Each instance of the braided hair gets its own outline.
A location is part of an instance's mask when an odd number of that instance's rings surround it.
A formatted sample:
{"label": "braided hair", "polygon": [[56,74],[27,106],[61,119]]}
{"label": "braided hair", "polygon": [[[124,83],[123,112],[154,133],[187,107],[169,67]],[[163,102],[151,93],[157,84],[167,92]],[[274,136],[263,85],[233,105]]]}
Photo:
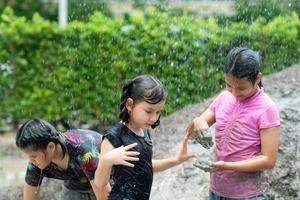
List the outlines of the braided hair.
{"label": "braided hair", "polygon": [[25,149],[29,147],[34,151],[42,150],[46,149],[49,142],[52,142],[56,144],[60,144],[62,148],[63,152],[65,156],[66,148],[64,144],[64,137],[60,134],[58,130],[49,123],[41,119],[33,119],[24,123],[17,132],[16,137],[16,146],[21,149]]}
{"label": "braided hair", "polygon": [[[121,98],[120,108],[120,112],[119,116],[122,121],[122,122],[127,123],[129,122],[130,116],[126,106],[127,99],[129,98],[133,99],[134,103],[140,103],[138,102],[144,101],[151,104],[156,104],[166,99],[168,94],[167,95],[167,90],[165,86],[156,78],[150,75],[140,75],[130,80],[123,86]],[[158,119],[151,127],[154,128],[159,125],[160,121],[160,116]]]}

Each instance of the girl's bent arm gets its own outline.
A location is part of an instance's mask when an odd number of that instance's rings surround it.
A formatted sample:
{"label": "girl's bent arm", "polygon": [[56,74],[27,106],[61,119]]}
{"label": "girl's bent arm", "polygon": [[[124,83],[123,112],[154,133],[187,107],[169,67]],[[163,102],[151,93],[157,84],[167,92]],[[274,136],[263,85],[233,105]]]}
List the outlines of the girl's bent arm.
{"label": "girl's bent arm", "polygon": [[95,185],[94,180],[92,181],[90,181],[90,183],[97,199],[98,200],[107,200],[110,190],[110,184],[108,183],[102,190]]}
{"label": "girl's bent arm", "polygon": [[39,187],[32,186],[28,184],[25,181],[23,192],[23,200],[38,200],[39,188]]}
{"label": "girl's bent arm", "polygon": [[205,112],[201,114],[199,118],[201,118],[206,121],[209,126],[209,127],[213,125],[214,124],[216,120],[215,119],[215,113],[209,108],[208,108],[204,111]]}
{"label": "girl's bent arm", "polygon": [[107,153],[108,152],[114,149],[114,148],[110,142],[105,138],[104,139],[101,145],[101,152],[99,156],[99,160],[97,169],[95,173],[95,177],[94,182],[97,187],[101,189],[102,191],[109,182],[112,167],[112,163],[109,162],[109,160],[107,160],[105,156]]}
{"label": "girl's bent arm", "polygon": [[99,157],[99,161],[97,169],[95,173],[95,182],[96,186],[100,188],[102,190],[109,182],[111,171],[113,165],[122,165],[130,167],[134,167],[134,164],[133,164],[127,161],[137,161],[140,159],[137,157],[139,154],[139,152],[132,151],[128,151],[137,145],[137,143],[134,143],[126,146],[122,146],[117,148],[114,148],[107,138],[104,138],[104,139],[101,145],[101,153]]}
{"label": "girl's bent arm", "polygon": [[215,163],[214,162],[214,166],[213,171],[226,170],[232,170],[248,172],[259,171],[270,169],[274,168],[277,158],[277,155],[279,143],[279,134],[280,128],[279,126],[277,127],[268,128],[264,129],[261,129],[260,133],[261,137],[261,154],[253,158],[241,161],[233,162],[229,162],[219,161]]}

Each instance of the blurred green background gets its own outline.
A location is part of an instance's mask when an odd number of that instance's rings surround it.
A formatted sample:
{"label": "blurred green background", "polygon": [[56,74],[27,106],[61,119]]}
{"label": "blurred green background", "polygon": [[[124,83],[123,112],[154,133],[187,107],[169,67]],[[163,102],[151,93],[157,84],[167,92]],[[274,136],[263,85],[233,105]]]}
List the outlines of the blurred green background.
{"label": "blurred green background", "polygon": [[150,74],[159,78],[167,87],[170,92],[163,115],[170,114],[186,105],[198,102],[215,94],[224,87],[222,69],[225,57],[230,49],[237,46],[247,46],[260,52],[264,62],[264,74],[272,73],[299,62],[300,3],[296,0],[263,0],[209,1],[122,1],[68,0],[68,25],[63,28],[58,26],[58,1],[44,0],[1,0],[0,5],[0,127],[0,133],[12,130],[25,120],[35,117],[43,118],[56,124],[68,122],[77,126],[88,124],[96,129],[100,129],[117,121],[121,87],[128,80],[139,74]]}

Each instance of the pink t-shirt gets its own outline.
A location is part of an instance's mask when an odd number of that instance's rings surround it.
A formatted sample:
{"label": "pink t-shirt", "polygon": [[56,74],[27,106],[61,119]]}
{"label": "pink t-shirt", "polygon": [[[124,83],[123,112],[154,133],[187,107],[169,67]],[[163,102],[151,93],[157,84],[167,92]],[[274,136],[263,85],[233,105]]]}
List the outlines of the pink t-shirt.
{"label": "pink t-shirt", "polygon": [[[216,161],[222,160],[230,162],[239,161],[251,158],[260,154],[261,150],[260,129],[274,127],[280,125],[280,119],[278,110],[274,102],[264,93],[263,89],[259,89],[253,96],[241,102],[237,101],[233,95],[227,91],[222,92],[213,102],[210,106],[210,109],[215,113],[216,125],[215,137],[216,149]],[[266,191],[268,184],[267,178],[263,172],[241,172],[228,170],[228,171],[215,172],[211,174],[211,178],[210,189],[217,195],[230,198],[247,198],[262,194]]]}

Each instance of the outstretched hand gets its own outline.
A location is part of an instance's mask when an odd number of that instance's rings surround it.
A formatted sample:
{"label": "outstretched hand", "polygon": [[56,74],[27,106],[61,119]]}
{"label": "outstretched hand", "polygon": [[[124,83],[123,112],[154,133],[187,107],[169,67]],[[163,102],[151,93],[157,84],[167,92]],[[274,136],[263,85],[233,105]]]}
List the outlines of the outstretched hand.
{"label": "outstretched hand", "polygon": [[177,159],[179,163],[185,162],[186,161],[192,158],[196,157],[196,155],[195,154],[191,154],[188,152],[188,148],[187,147],[189,138],[187,134],[186,134],[183,141],[182,146],[181,146],[179,154],[177,155]]}
{"label": "outstretched hand", "polygon": [[134,143],[126,146],[121,146],[110,151],[105,154],[105,160],[111,163],[111,165],[122,165],[130,167],[134,167],[134,163],[133,165],[130,161],[137,161],[139,160],[138,155],[141,153],[134,151],[128,151],[138,145],[136,144],[138,143]]}

